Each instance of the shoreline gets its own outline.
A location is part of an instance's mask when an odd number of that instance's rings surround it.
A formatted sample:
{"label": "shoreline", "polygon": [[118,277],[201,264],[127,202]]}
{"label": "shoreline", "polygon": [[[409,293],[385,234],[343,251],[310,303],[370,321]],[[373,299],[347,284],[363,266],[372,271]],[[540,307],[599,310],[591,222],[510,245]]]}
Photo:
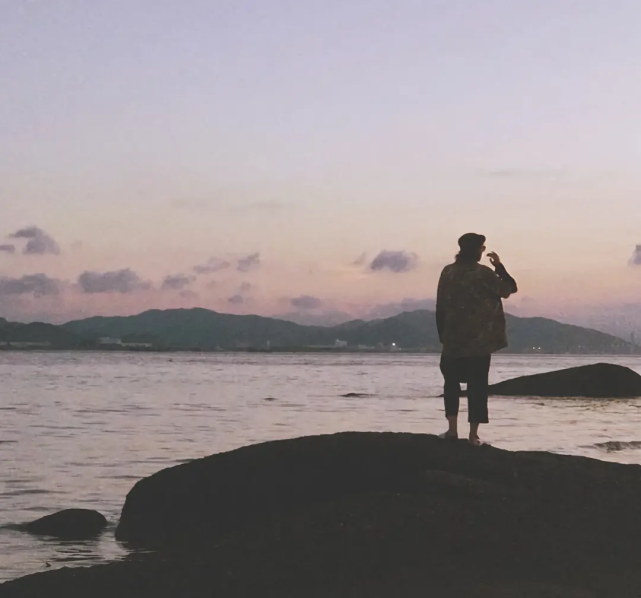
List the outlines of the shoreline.
{"label": "shoreline", "polygon": [[[0,346],[0,353],[58,353],[67,352],[90,353],[147,353],[164,354],[168,353],[177,354],[183,353],[208,354],[236,354],[240,353],[253,354],[354,354],[363,355],[375,354],[430,355],[440,355],[441,349],[404,349],[400,348],[395,350],[375,349],[321,348],[317,349],[311,348],[242,349],[227,348],[221,349],[182,348],[178,347],[149,349],[127,348],[112,349],[103,347],[97,348],[53,347],[10,347]],[[581,353],[577,352],[550,352],[538,351],[508,352],[498,351],[492,357],[507,356],[535,356],[586,357],[590,356],[599,357],[641,357],[641,351],[634,353],[590,352]]]}

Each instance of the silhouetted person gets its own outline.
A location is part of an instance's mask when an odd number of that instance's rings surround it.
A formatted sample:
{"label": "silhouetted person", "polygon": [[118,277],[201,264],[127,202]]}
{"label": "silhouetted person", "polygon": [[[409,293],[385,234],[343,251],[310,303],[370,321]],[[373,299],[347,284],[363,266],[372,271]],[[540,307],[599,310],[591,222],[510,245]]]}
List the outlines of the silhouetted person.
{"label": "silhouetted person", "polygon": [[454,262],[443,269],[438,284],[436,312],[437,327],[440,340],[443,346],[440,365],[444,380],[444,399],[449,428],[442,438],[458,438],[457,424],[462,382],[467,382],[469,434],[470,443],[477,445],[481,444],[478,434],[479,423],[488,423],[488,378],[491,354],[507,346],[506,325],[502,300],[517,292],[516,282],[507,272],[498,255],[493,252],[486,254],[495,270],[479,263],[486,249],[484,236],[468,232],[458,240],[460,250]]}

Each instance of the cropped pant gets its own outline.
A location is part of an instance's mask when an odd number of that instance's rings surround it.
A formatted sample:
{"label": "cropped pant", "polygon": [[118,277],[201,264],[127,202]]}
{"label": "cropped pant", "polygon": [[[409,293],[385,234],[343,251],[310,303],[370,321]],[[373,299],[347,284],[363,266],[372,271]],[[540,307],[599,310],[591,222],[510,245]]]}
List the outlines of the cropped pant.
{"label": "cropped pant", "polygon": [[440,368],[444,378],[444,400],[446,417],[458,416],[461,391],[461,382],[467,382],[468,412],[468,422],[473,423],[488,423],[488,378],[491,359],[491,355],[468,357],[453,357],[441,355]]}

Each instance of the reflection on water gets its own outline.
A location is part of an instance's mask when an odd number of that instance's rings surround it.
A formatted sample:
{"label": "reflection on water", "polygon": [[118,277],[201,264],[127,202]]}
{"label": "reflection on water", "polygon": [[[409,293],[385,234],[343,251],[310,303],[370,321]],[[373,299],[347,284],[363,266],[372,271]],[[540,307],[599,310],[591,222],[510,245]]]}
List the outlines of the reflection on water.
{"label": "reflection on water", "polygon": [[[392,354],[374,355],[271,355],[67,353],[4,353],[0,353],[0,454],[4,466],[0,470],[0,580],[40,570],[72,564],[85,564],[123,557],[127,554],[113,539],[113,531],[126,495],[136,481],[162,468],[202,456],[266,440],[349,430],[398,431],[438,433],[444,430],[441,382],[437,356]],[[641,400],[603,400],[518,398],[491,398],[491,424],[483,429],[483,438],[498,447],[514,450],[548,450],[628,463],[641,463]],[[78,544],[28,536],[1,526],[32,519],[71,506],[96,509],[108,517],[112,527],[98,539]],[[501,356],[494,359],[491,383],[522,375],[602,361],[625,365],[641,372],[641,361],[635,357]]]}

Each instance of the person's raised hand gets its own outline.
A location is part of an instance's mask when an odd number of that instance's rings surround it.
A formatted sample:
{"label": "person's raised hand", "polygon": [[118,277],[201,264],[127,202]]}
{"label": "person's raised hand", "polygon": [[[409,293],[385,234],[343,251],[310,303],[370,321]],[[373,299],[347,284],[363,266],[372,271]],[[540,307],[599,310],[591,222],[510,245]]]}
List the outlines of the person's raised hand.
{"label": "person's raised hand", "polygon": [[497,253],[493,252],[489,252],[487,255],[493,267],[496,267],[502,263],[500,258]]}

